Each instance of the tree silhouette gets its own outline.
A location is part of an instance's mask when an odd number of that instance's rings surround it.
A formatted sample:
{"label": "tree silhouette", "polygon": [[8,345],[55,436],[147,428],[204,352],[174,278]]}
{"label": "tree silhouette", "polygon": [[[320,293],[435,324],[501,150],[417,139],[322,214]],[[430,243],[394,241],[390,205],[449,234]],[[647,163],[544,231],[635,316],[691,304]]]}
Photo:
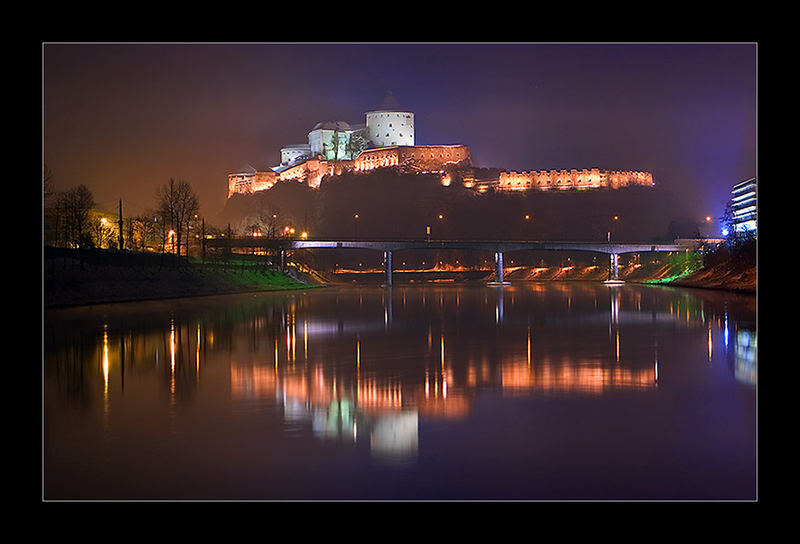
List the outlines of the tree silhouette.
{"label": "tree silhouette", "polygon": [[172,249],[180,255],[180,247],[185,233],[186,236],[186,254],[188,255],[189,224],[195,214],[199,212],[199,201],[188,182],[182,180],[176,181],[171,177],[169,182],[158,189],[157,194],[158,201],[157,212],[164,222],[162,229],[165,236],[167,227],[174,229],[177,245]]}
{"label": "tree silhouette", "polygon": [[57,205],[58,214],[63,218],[64,232],[64,239],[66,244],[73,247],[89,247],[93,246],[89,226],[89,211],[96,205],[91,191],[84,185],[79,185],[78,187],[65,191],[58,196]]}

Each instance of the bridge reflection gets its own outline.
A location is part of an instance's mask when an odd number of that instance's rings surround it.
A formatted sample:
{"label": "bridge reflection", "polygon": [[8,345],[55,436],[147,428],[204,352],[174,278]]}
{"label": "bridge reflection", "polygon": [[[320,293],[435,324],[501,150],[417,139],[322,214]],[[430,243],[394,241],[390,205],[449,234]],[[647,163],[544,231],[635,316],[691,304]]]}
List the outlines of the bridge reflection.
{"label": "bridge reflection", "polygon": [[318,438],[358,442],[367,438],[375,456],[402,461],[414,456],[419,426],[430,420],[467,418],[480,392],[515,395],[594,397],[613,394],[649,394],[664,384],[663,344],[678,337],[698,340],[710,366],[714,355],[732,350],[733,372],[741,383],[756,384],[756,334],[730,320],[724,306],[705,304],[701,298],[666,288],[637,286],[610,288],[591,283],[531,283],[499,289],[453,287],[359,288],[238,298],[239,304],[199,302],[187,313],[179,313],[180,304],[172,303],[164,321],[150,304],[138,330],[131,315],[104,321],[98,337],[89,338],[92,328],[83,326],[84,336],[65,341],[57,327],[47,332],[46,343],[62,346],[56,351],[48,350],[47,365],[56,365],[64,391],[81,404],[97,382],[105,406],[126,387],[126,376],[136,387],[147,374],[154,375],[174,411],[210,388],[227,389],[225,396],[236,403],[277,403],[287,426],[309,427]]}

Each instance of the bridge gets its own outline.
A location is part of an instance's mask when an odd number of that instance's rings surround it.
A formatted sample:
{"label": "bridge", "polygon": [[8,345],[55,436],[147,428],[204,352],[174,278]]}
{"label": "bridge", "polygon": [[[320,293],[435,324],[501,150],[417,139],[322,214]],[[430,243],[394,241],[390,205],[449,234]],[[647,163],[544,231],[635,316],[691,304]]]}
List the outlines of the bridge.
{"label": "bridge", "polygon": [[392,286],[392,252],[403,250],[471,250],[491,252],[495,254],[495,283],[503,284],[503,254],[512,251],[581,251],[608,254],[610,259],[609,266],[609,280],[618,280],[618,258],[620,254],[651,252],[681,252],[695,249],[699,246],[696,240],[684,240],[671,244],[604,242],[577,242],[573,241],[559,242],[532,241],[472,240],[440,240],[420,239],[404,240],[350,239],[350,240],[266,239],[258,237],[205,238],[204,247],[226,248],[271,249],[280,251],[281,267],[285,264],[286,252],[293,249],[366,249],[384,252],[385,283]]}

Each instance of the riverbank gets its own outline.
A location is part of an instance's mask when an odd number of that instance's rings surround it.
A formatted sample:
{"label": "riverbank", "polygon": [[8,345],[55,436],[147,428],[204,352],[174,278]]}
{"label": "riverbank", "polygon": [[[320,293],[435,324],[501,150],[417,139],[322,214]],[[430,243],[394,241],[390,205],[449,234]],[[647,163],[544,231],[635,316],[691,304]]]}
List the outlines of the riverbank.
{"label": "riverbank", "polygon": [[316,286],[301,282],[282,272],[249,268],[231,269],[197,265],[180,267],[142,267],[128,268],[116,266],[79,266],[63,269],[43,269],[43,300],[45,308],[56,307],[201,296],[261,291],[269,291],[312,288]]}
{"label": "riverbank", "polygon": [[684,287],[727,290],[744,293],[755,294],[757,287],[757,266],[739,267],[735,266],[730,263],[721,263],[713,266],[704,267],[683,277],[670,281],[669,285]]}
{"label": "riverbank", "polygon": [[[142,256],[107,253],[94,252],[88,255],[67,255],[47,253],[43,273],[43,301],[45,307],[55,307],[253,292],[313,288],[328,282],[313,271],[302,272],[292,269],[287,273],[261,268],[250,263],[202,264],[179,259],[162,259],[158,256]],[[725,254],[697,269],[698,261],[674,260],[665,263],[653,262],[645,264],[631,263],[619,266],[618,279],[631,283],[657,284],[706,289],[719,289],[751,294],[756,294],[757,270],[753,260],[730,258]],[[608,278],[608,266],[528,267],[506,267],[505,276],[506,281],[602,281]],[[492,271],[432,271],[416,274],[397,272],[394,280],[399,283],[405,279],[411,282],[437,282],[484,281],[494,276]],[[369,274],[353,274],[345,283],[368,281]],[[376,271],[374,281],[382,281],[383,274]],[[335,277],[334,283],[343,277]]]}

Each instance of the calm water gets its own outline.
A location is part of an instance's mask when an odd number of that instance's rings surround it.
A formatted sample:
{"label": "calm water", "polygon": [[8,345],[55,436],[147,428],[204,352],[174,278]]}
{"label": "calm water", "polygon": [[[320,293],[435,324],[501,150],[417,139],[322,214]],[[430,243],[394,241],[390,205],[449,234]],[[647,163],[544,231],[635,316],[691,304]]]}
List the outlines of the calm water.
{"label": "calm water", "polygon": [[757,392],[755,296],[633,285],[611,288],[598,283],[530,283],[499,288],[478,285],[353,287],[107,305],[46,311],[44,325],[43,412],[43,495],[45,499],[154,500],[400,500],[406,499],[529,500],[752,500],[757,498]]}

